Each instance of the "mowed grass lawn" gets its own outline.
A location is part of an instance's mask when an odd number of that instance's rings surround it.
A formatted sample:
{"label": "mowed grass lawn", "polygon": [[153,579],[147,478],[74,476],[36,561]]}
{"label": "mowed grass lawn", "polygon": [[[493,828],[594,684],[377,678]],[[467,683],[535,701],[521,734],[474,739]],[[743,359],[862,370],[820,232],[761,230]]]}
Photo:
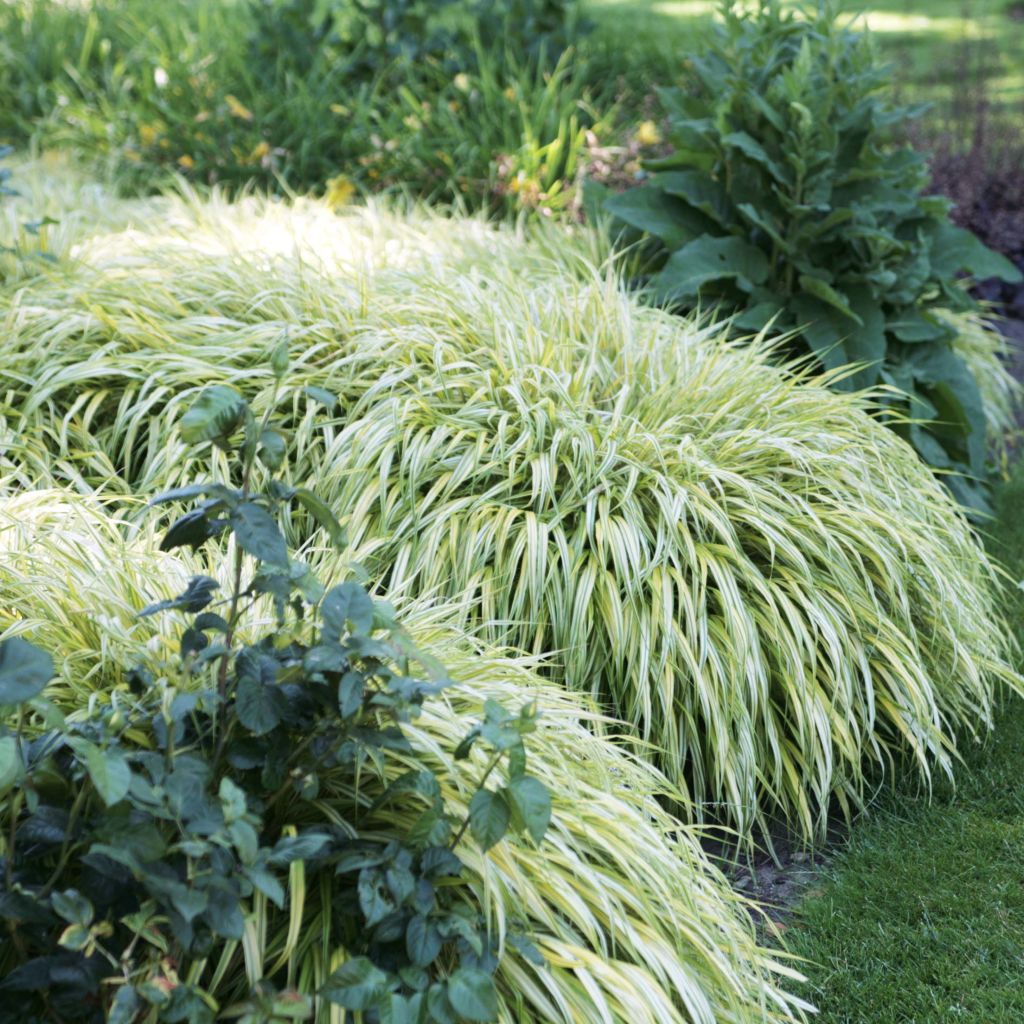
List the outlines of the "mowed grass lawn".
{"label": "mowed grass lawn", "polygon": [[[894,81],[907,100],[933,102],[933,117],[946,121],[962,108],[972,112],[980,85],[991,104],[1009,116],[1024,117],[1024,0],[888,0],[880,3],[846,0],[841,9],[854,17],[862,17],[893,66]],[[630,70],[624,75],[631,89],[641,91],[653,72],[662,82],[677,77],[683,56],[692,50],[694,36],[714,14],[718,0],[584,0],[585,13],[595,24],[600,45],[620,55],[615,63]],[[781,0],[790,5],[797,0]]]}
{"label": "mowed grass lawn", "polygon": [[[811,961],[806,969],[814,989],[808,994],[821,1009],[820,1024],[938,1024],[943,1021],[976,1024],[1020,1024],[1024,1019],[1024,702],[1013,700],[1008,703],[988,744],[971,751],[954,791],[944,786],[931,801],[909,790],[885,798],[882,807],[856,825],[846,848],[837,857],[819,886],[805,899],[785,936],[790,949]],[[1018,462],[1014,477],[998,494],[998,518],[990,543],[1016,580],[1024,574],[1024,462]],[[1024,636],[1024,593],[1011,591],[1012,614],[1019,638]]]}

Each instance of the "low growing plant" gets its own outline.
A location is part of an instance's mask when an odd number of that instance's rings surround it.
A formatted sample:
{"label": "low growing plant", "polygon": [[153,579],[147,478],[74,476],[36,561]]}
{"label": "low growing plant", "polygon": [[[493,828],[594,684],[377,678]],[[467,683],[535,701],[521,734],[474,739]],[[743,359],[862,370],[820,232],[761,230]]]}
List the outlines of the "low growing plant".
{"label": "low growing plant", "polygon": [[[177,664],[156,672],[140,667],[131,686],[66,717],[42,693],[55,672],[50,655],[18,636],[0,642],[0,703],[10,710],[0,731],[0,916],[8,936],[0,951],[1,1020],[202,1022],[235,1017],[251,1023],[306,1019],[314,1013],[314,993],[297,985],[295,952],[303,930],[302,890],[327,890],[319,927],[337,968],[316,986],[315,1000],[371,1022],[490,1021],[499,1014],[493,979],[499,946],[484,917],[456,897],[460,846],[471,838],[486,852],[513,829],[542,841],[552,812],[548,789],[527,771],[524,738],[536,728],[531,705],[513,715],[493,700],[454,752],[459,759],[481,744],[490,754],[463,818],[448,809],[437,774],[427,769],[395,771],[395,760],[410,750],[405,729],[448,681],[442,668],[417,650],[400,629],[392,610],[351,579],[326,590],[307,565],[292,557],[277,523],[287,505],[302,507],[339,547],[345,535],[331,511],[314,493],[281,480],[287,441],[271,422],[273,401],[259,421],[236,390],[217,385],[202,392],[180,421],[181,438],[192,446],[210,443],[228,456],[240,484],[212,480],[160,494],[152,505],[195,501],[165,532],[160,549],[199,548],[215,537],[234,539],[226,586],[211,575],[194,575],[180,595],[142,608],[142,617],[175,610],[186,617]],[[275,958],[256,955],[267,913],[288,920],[287,937]],[[258,637],[246,616],[269,601],[274,626]],[[364,819],[391,805],[402,827],[363,826]],[[272,360],[278,381],[288,369],[283,345]],[[526,937],[503,936],[529,951]]]}
{"label": "low growing plant", "polygon": [[945,479],[962,505],[985,508],[985,412],[976,381],[955,347],[956,330],[937,309],[972,310],[976,305],[956,280],[959,274],[1020,280],[1018,269],[949,220],[950,202],[924,193],[928,175],[924,158],[909,147],[893,145],[890,134],[916,112],[895,106],[883,94],[888,78],[868,39],[840,26],[834,0],[798,12],[763,0],[754,12],[738,10],[727,0],[709,48],[690,60],[697,88],[662,90],[673,153],[647,164],[654,173],[647,185],[610,198],[606,206],[617,218],[659,240],[644,281],[657,301],[679,309],[716,305],[735,315],[737,330],[769,330],[789,338],[788,352],[808,352],[829,371],[852,365],[856,371],[834,377],[834,386],[845,389],[889,385],[879,411]]}
{"label": "low growing plant", "polygon": [[533,240],[460,218],[397,217],[368,206],[339,216],[312,202],[222,201],[156,204],[145,228],[82,240],[71,280],[42,280],[14,295],[2,355],[17,385],[4,412],[5,460],[15,478],[125,494],[191,482],[204,470],[178,442],[174,425],[199,383],[223,382],[264,391],[266,359],[285,323],[301,338],[292,372],[297,383],[327,387],[339,398],[339,421],[320,431],[301,402],[291,409],[292,475],[345,513],[352,545],[389,593],[451,600],[458,624],[490,640],[551,657],[544,672],[603,701],[645,738],[666,773],[690,791],[696,814],[727,820],[746,835],[782,814],[809,838],[822,834],[834,807],[855,807],[909,750],[925,778],[955,765],[954,747],[989,728],[998,693],[1021,685],[1008,660],[1007,630],[998,606],[997,574],[956,507],[912,449],[871,416],[864,398],[826,391],[814,377],[770,366],[763,345],[730,345],[722,332],[643,306],[591,266],[566,233],[531,232]]}

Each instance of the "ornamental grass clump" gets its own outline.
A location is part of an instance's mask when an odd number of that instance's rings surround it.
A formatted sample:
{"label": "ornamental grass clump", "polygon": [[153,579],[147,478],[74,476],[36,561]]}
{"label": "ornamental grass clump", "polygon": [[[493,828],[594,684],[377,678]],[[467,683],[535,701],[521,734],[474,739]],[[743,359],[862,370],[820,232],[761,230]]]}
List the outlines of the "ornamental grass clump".
{"label": "ornamental grass clump", "polygon": [[[802,1003],[785,992],[797,979],[783,957],[757,947],[747,907],[700,851],[697,832],[679,827],[658,805],[672,791],[667,782],[638,758],[601,737],[617,728],[557,682],[540,678],[529,660],[489,651],[445,624],[442,608],[404,608],[401,619],[426,658],[442,659],[454,683],[424,702],[420,716],[404,726],[408,748],[388,751],[386,772],[367,762],[358,795],[329,772],[320,777],[318,794],[302,788],[289,799],[287,824],[301,830],[337,830],[359,813],[364,833],[385,837],[406,834],[420,812],[414,799],[374,805],[387,782],[409,772],[432,772],[454,817],[464,816],[487,758],[474,750],[466,762],[453,756],[470,725],[483,719],[488,701],[510,709],[533,703],[538,713],[535,730],[527,737],[529,770],[551,793],[551,820],[541,844],[512,834],[484,854],[467,842],[460,847],[463,875],[449,880],[450,905],[470,919],[479,914],[499,954],[496,973],[497,1020],[508,1024],[607,1021],[617,1024],[759,1024],[799,1018]],[[200,555],[161,554],[152,512],[141,525],[128,522],[108,503],[59,489],[7,494],[0,502],[0,637],[26,639],[53,655],[56,676],[43,693],[49,705],[82,723],[122,714],[118,750],[132,747],[124,713],[136,703],[141,667],[156,687],[178,687],[181,701],[192,691],[176,660],[183,633],[172,616],[137,616],[148,601],[174,598],[192,576],[211,574],[225,591],[231,584],[230,566],[213,548]],[[258,893],[242,903],[243,940],[219,942],[206,958],[190,958],[173,973],[157,951],[150,965],[160,989],[182,980],[226,1008],[248,1003],[253,1020],[282,1020],[257,1013],[309,1007],[309,998],[346,959],[344,946],[327,941],[325,928],[335,892],[315,858],[297,859],[281,871],[281,902]],[[26,993],[1,980],[1,1020],[23,1020]],[[0,814],[5,838],[13,793],[6,779],[0,789]],[[336,560],[324,553],[309,560],[326,579],[337,569]],[[273,620],[261,612],[251,616],[244,634],[256,634]],[[0,976],[9,971],[16,949],[7,942],[0,953]],[[52,848],[43,833],[32,850],[47,866]],[[315,1021],[331,1021],[329,1002],[315,1001]],[[59,803],[63,790],[52,781],[45,800]],[[73,972],[54,993],[67,998]],[[87,931],[103,923],[101,914],[89,921]]]}
{"label": "ornamental grass clump", "polygon": [[[216,202],[173,205],[156,221],[82,243],[74,272],[32,283],[7,300],[3,420],[7,471],[20,480],[54,479],[85,491],[102,485],[112,494],[189,482],[200,471],[174,437],[173,420],[203,384],[232,384],[263,409],[267,356],[287,333],[295,355],[286,436],[293,484],[309,484],[344,517],[355,554],[392,596],[449,598],[459,627],[548,658],[546,670],[627,720],[672,780],[689,792],[680,813],[731,823],[744,836],[781,814],[807,839],[822,834],[830,808],[859,806],[879,772],[909,754],[925,778],[953,767],[957,738],[987,730],[999,688],[1020,685],[1007,660],[1008,635],[998,609],[996,573],[960,513],[908,445],[871,417],[868,399],[827,390],[828,380],[772,363],[776,353],[761,341],[734,346],[715,328],[640,306],[610,277],[588,268],[582,244],[540,245],[472,222],[392,218],[372,210],[333,219],[321,207]],[[313,430],[306,387],[337,408],[325,431]],[[325,543],[304,511],[294,507],[290,536]]]}

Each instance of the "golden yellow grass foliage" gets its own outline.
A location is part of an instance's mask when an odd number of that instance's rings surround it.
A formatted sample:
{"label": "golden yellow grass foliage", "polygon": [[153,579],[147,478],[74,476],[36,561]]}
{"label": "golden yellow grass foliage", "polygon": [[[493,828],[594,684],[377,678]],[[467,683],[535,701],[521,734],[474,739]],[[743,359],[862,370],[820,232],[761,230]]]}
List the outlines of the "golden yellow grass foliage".
{"label": "golden yellow grass foliage", "polygon": [[[81,491],[146,492],[194,475],[173,427],[184,406],[205,383],[229,381],[254,396],[269,379],[268,354],[286,335],[292,343],[292,464],[345,517],[358,554],[392,594],[454,600],[457,626],[553,659],[557,678],[600,699],[657,749],[660,766],[689,793],[693,815],[723,818],[745,832],[780,811],[806,836],[819,835],[830,803],[860,803],[871,771],[909,752],[925,776],[953,765],[956,732],[984,733],[1000,683],[1020,683],[1006,661],[1008,637],[997,606],[994,571],[956,508],[907,446],[866,414],[863,398],[831,393],[816,381],[770,366],[762,346],[730,347],[716,332],[637,305],[612,277],[588,267],[585,241],[528,238],[472,221],[394,217],[373,209],[336,216],[321,205],[213,199],[133,207],[134,226],[82,240],[65,264],[4,298],[0,440],[12,480],[58,479]],[[337,416],[322,430],[301,385],[327,388],[341,398]]]}
{"label": "golden yellow grass foliage", "polygon": [[[528,659],[505,657],[478,646],[446,625],[437,610],[409,608],[402,614],[416,641],[446,664],[459,684],[431,703],[409,731],[413,752],[403,756],[409,767],[428,766],[446,780],[446,801],[463,813],[482,765],[453,761],[452,752],[489,697],[513,707],[535,699],[542,710],[541,728],[529,741],[530,768],[551,790],[554,803],[553,825],[539,849],[526,838],[505,840],[485,857],[467,846],[465,901],[482,909],[502,943],[510,931],[531,935],[547,961],[540,967],[507,943],[498,973],[503,1024],[748,1024],[778,1022],[801,1016],[801,1003],[783,990],[798,977],[779,957],[756,945],[749,911],[703,854],[694,828],[680,828],[657,804],[670,785],[649,766],[599,735],[615,726],[599,718],[585,699],[535,674]],[[133,526],[96,499],[51,489],[0,497],[0,635],[24,635],[53,654],[59,674],[47,694],[69,712],[91,701],[106,701],[139,661],[170,677],[174,616],[140,620],[135,614],[147,601],[177,593],[188,572],[217,572],[219,565],[160,554],[152,524]],[[337,951],[324,944],[323,916],[331,894],[306,885],[301,865],[292,869],[288,904],[280,912],[258,895],[253,901],[243,944],[231,944],[207,963],[181,965],[183,977],[200,973],[223,1006],[277,963],[304,991],[313,992],[330,972]],[[302,806],[321,820],[343,822],[352,816],[353,793],[325,778],[318,802]],[[364,817],[376,791],[368,779],[361,787]],[[317,1021],[332,1021],[329,1006],[318,1006]],[[381,829],[395,828],[382,813]]]}

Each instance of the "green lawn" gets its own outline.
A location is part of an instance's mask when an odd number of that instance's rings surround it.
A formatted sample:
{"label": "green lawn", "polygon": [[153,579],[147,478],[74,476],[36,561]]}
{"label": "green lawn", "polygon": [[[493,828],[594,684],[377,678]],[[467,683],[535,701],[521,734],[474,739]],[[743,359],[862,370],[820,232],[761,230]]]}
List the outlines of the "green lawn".
{"label": "green lawn", "polygon": [[[993,105],[1019,115],[1024,108],[1024,5],[1018,18],[1012,15],[1014,0],[892,0],[881,3],[847,0],[843,8],[853,16],[864,14],[885,55],[893,62],[895,82],[908,99],[934,102],[934,116],[946,121],[965,101],[972,110],[975,95],[982,90]],[[692,48],[694,36],[718,8],[716,0],[583,0],[587,14],[595,23],[599,45],[610,53],[632,89],[641,92],[653,74],[662,80],[674,78],[683,55]]]}
{"label": "green lawn", "polygon": [[[790,948],[809,959],[814,1001],[821,1007],[820,1024],[938,1024],[945,1021],[978,1024],[1020,1024],[1024,1019],[1024,703],[1015,700],[1004,710],[991,743],[971,753],[954,792],[943,790],[931,801],[911,793],[901,793],[855,827],[847,848],[837,857],[817,891],[805,900],[785,937]],[[999,494],[999,519],[990,542],[1016,577],[1024,574],[1024,462],[1020,462],[1013,480]],[[1013,614],[1019,637],[1024,631],[1024,600],[1015,595]]]}

